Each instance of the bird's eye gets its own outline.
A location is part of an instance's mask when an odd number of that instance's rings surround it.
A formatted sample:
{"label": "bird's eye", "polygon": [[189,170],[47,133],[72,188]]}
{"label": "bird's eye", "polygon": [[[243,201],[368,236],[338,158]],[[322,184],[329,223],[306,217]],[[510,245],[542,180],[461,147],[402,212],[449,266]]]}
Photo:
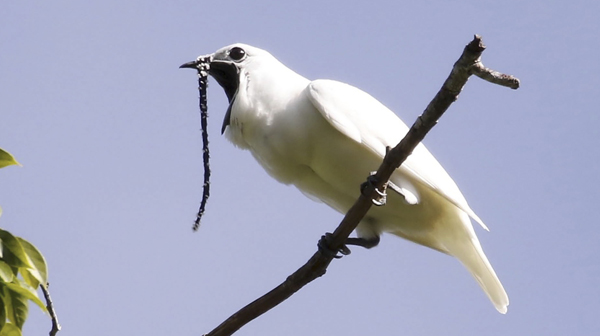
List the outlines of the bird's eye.
{"label": "bird's eye", "polygon": [[237,61],[239,61],[243,59],[246,55],[246,54],[245,50],[239,47],[234,47],[230,50],[229,55],[229,56],[232,60]]}

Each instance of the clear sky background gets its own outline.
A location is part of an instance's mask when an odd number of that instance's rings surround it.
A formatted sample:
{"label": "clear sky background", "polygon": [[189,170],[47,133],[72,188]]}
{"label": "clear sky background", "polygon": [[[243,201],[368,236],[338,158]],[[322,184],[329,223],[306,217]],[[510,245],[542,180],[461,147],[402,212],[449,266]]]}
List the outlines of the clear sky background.
{"label": "clear sky background", "polygon": [[[424,143],[452,176],[477,214],[486,222],[492,232],[475,229],[511,300],[507,316],[498,314],[471,276],[455,259],[392,236],[384,236],[379,247],[369,250],[354,248],[352,255],[332,263],[327,274],[237,333],[247,335],[600,335],[599,110],[600,2],[596,1],[177,1],[56,1],[3,1],[0,7],[0,146],[13,153],[23,165],[0,170],[1,226],[37,245],[49,261],[51,290],[63,329],[59,335],[199,335],[210,331],[235,311],[280,283],[314,253],[320,235],[335,228],[343,216],[270,178],[249,155],[230,144],[219,131],[228,100],[214,79],[209,89],[209,117],[212,160],[212,195],[199,233],[190,230],[201,196],[202,174],[200,120],[197,104],[197,80],[194,71],[177,69],[179,65],[231,43],[243,42],[265,49],[305,77],[341,80],[367,91],[411,124],[434,96],[472,34],[481,34],[488,47],[483,56],[484,65],[520,77],[522,86],[517,92],[473,78]],[[51,320],[30,304],[31,316],[25,327],[25,335],[47,335]]]}

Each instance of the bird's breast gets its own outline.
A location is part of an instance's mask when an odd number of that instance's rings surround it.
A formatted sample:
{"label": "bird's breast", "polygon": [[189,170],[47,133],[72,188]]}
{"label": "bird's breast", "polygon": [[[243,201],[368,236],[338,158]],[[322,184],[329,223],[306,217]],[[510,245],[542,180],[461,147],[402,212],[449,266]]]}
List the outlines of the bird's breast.
{"label": "bird's breast", "polygon": [[315,146],[318,146],[318,130],[327,124],[320,114],[312,105],[304,94],[298,94],[284,101],[270,100],[250,102],[245,96],[233,106],[230,124],[226,133],[227,137],[238,147],[250,150],[253,155],[268,173],[280,182],[287,184],[294,183],[298,178],[306,173],[306,168],[310,165],[315,152]]}

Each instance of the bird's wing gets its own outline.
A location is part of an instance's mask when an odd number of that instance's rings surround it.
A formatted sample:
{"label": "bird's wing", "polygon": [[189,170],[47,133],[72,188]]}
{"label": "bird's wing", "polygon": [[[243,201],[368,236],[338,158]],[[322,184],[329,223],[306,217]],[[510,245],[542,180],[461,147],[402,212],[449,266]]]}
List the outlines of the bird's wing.
{"label": "bird's wing", "polygon": [[[383,158],[386,151],[386,146],[395,147],[408,131],[408,127],[390,110],[374,98],[365,92],[347,84],[330,80],[317,80],[310,83],[308,89],[308,96],[312,103],[325,119],[339,131],[355,141],[363,145]],[[487,230],[486,226],[476,214],[471,210],[462,194],[452,179],[437,161],[423,145],[419,144],[413,152],[399,169],[412,178],[430,187],[447,200],[465,212]],[[410,183],[405,185],[411,190]]]}

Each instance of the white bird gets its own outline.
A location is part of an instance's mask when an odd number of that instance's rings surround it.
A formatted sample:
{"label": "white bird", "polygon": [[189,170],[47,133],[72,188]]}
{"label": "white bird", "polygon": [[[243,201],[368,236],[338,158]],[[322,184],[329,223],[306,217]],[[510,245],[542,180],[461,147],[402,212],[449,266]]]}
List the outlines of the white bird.
{"label": "white bird", "polygon": [[[214,54],[202,56],[195,61],[184,64],[182,68],[197,68],[208,59],[209,73],[223,87],[230,103],[221,129],[233,144],[249,151],[267,172],[278,181],[287,185],[292,184],[311,198],[320,200],[341,213],[346,213],[357,198],[360,185],[370,173],[378,168],[386,152],[386,146],[394,147],[408,131],[408,127],[390,110],[370,95],[352,86],[332,80],[308,80],[285,66],[268,52],[255,47],[238,43],[220,49]],[[381,233],[387,232],[455,257],[468,269],[500,313],[506,313],[509,299],[502,285],[484,253],[470,221],[469,216],[487,230],[483,222],[471,209],[455,183],[424,145],[419,144],[411,155],[392,175],[386,206],[372,207],[356,229],[358,238],[349,238],[348,243],[369,248],[378,245]]]}

